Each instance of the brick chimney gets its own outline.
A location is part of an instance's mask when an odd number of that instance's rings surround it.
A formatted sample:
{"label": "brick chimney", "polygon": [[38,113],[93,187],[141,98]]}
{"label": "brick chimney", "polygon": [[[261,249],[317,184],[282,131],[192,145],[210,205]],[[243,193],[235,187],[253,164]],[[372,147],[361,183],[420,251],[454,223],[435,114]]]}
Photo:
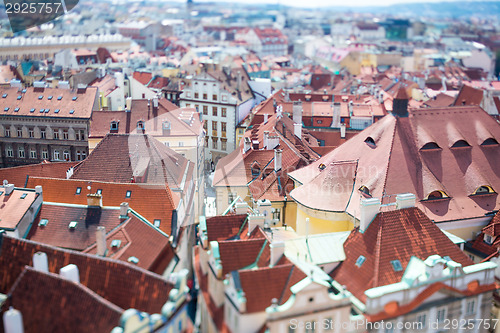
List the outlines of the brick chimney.
{"label": "brick chimney", "polygon": [[96,194],[88,194],[87,197],[87,201],[88,207],[102,207],[102,195],[100,194],[94,193]]}

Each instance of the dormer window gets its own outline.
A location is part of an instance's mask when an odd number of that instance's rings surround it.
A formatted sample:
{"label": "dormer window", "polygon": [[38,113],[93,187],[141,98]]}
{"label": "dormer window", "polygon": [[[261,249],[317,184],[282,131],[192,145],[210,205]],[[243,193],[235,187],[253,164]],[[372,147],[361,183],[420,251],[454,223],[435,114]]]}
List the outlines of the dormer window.
{"label": "dormer window", "polygon": [[484,240],[487,244],[491,245],[493,242],[493,237],[491,235],[485,234],[484,235]]}
{"label": "dormer window", "polygon": [[459,140],[455,142],[451,147],[452,148],[457,148],[470,147],[470,145],[467,141],[463,140]]}
{"label": "dormer window", "polygon": [[376,144],[374,139],[371,137],[367,137],[364,142],[371,148],[376,148]]}
{"label": "dormer window", "polygon": [[363,193],[366,196],[371,197],[370,191],[369,188],[363,185],[359,188],[359,191]]}
{"label": "dormer window", "polygon": [[366,258],[362,255],[360,255],[356,261],[355,265],[358,267],[361,267],[364,262],[365,262]]}
{"label": "dormer window", "polygon": [[443,191],[437,190],[430,193],[429,194],[426,198],[425,200],[437,200],[441,199],[448,198],[448,195]]}
{"label": "dormer window", "polygon": [[112,121],[110,125],[110,131],[118,131],[118,129],[119,123],[116,121]]}
{"label": "dormer window", "polygon": [[138,121],[137,124],[137,130],[144,130],[144,122],[142,121]]}
{"label": "dormer window", "polygon": [[163,131],[164,130],[170,130],[171,126],[170,122],[168,121],[164,121],[162,124]]}
{"label": "dormer window", "polygon": [[434,142],[429,142],[427,143],[423,146],[422,146],[421,150],[437,150],[442,148]]}
{"label": "dormer window", "polygon": [[495,191],[491,188],[493,187],[486,185],[482,185],[484,186],[480,186],[475,190],[474,195],[481,195],[495,193]]}
{"label": "dormer window", "polygon": [[481,145],[482,146],[491,146],[498,145],[498,141],[496,139],[492,138],[489,138],[482,142]]}
{"label": "dormer window", "polygon": [[251,167],[251,173],[253,178],[257,177],[260,173],[260,167],[258,163],[256,162],[254,162]]}

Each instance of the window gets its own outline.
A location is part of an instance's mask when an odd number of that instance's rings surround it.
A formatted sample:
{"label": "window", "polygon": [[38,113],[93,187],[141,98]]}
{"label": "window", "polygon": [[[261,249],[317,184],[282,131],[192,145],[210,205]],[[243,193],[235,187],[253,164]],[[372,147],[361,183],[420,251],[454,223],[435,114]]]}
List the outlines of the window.
{"label": "window", "polygon": [[43,149],[42,152],[42,159],[48,159],[49,157],[49,155],[47,149]]}
{"label": "window", "polygon": [[479,186],[474,193],[474,195],[480,195],[484,194],[495,193],[493,189],[490,186],[486,185],[482,185],[484,186]]}
{"label": "window", "polygon": [[68,226],[69,229],[72,230],[76,229],[78,222],[76,221],[71,221]]}
{"label": "window", "polygon": [[217,101],[217,94],[213,94],[212,99],[214,100],[212,101]]}
{"label": "window", "polygon": [[227,150],[227,140],[222,138],[221,141],[221,150]]}
{"label": "window", "polygon": [[17,137],[22,137],[22,128],[18,128],[17,131]]}
{"label": "window", "polygon": [[213,131],[217,131],[217,123],[218,122],[214,121],[212,123],[212,129]]}
{"label": "window", "polygon": [[64,140],[68,140],[69,139],[69,135],[68,130],[63,130],[63,138]]}
{"label": "window", "polygon": [[398,272],[403,270],[403,268],[400,261],[398,260],[395,260],[391,261],[391,264],[394,270],[394,271]]}
{"label": "window", "polygon": [[154,226],[158,228],[160,227],[161,221],[160,219],[155,219],[154,222]]}
{"label": "window", "polygon": [[194,93],[194,98],[197,99],[199,98],[199,93],[197,92]]}
{"label": "window", "polygon": [[198,113],[199,111],[199,105],[195,104],[195,108]]}
{"label": "window", "polygon": [[179,142],[178,146],[181,147],[185,146],[184,145],[184,142]]}
{"label": "window", "polygon": [[46,131],[45,129],[41,129],[40,131],[40,135],[41,139],[45,139],[46,137]]}
{"label": "window", "polygon": [[221,115],[222,117],[226,117],[227,115],[227,108],[221,108]]}
{"label": "window", "polygon": [[223,102],[227,101],[227,95],[223,94],[222,96],[222,100]]}
{"label": "window", "polygon": [[251,167],[251,171],[252,177],[253,178],[257,177],[260,173],[260,167],[258,163],[256,162],[254,162]]}
{"label": "window", "polygon": [[144,122],[142,121],[138,121],[137,124],[137,130],[144,130]]}
{"label": "window", "polygon": [[102,189],[97,189],[96,193],[100,195],[102,195]]}
{"label": "window", "polygon": [[213,110],[212,109],[213,113],[212,111],[213,116],[217,116],[218,114],[218,112],[217,107],[214,107],[212,108]]}
{"label": "window", "polygon": [[364,142],[371,148],[376,148],[376,144],[374,139],[371,137],[367,137]]}
{"label": "window", "polygon": [[305,332],[308,333],[314,333],[315,331],[316,322],[314,321],[310,321],[305,323]]}
{"label": "window", "polygon": [[128,258],[127,261],[134,264],[138,264],[139,263],[139,259],[137,258],[138,257],[132,256]]}
{"label": "window", "polygon": [[485,234],[484,235],[484,240],[487,244],[491,245],[493,242],[493,237],[491,235]]}
{"label": "window", "polygon": [[272,216],[273,220],[280,220],[280,210],[279,208],[275,208],[273,209],[272,210]]}
{"label": "window", "polygon": [[203,115],[208,115],[208,106],[204,105],[203,108]]}
{"label": "window", "polygon": [[21,108],[17,107],[14,109],[14,112],[18,112],[20,109]]}
{"label": "window", "polygon": [[34,129],[33,128],[29,128],[29,132],[28,130],[29,134],[29,138],[34,138]]}
{"label": "window", "polygon": [[5,137],[10,137],[11,135],[10,128],[5,128]]}
{"label": "window", "polygon": [[110,130],[113,131],[118,131],[118,122],[114,121],[112,121],[110,125]]}
{"label": "window", "polygon": [[59,113],[60,109],[55,109],[54,113],[57,113],[55,114]]}
{"label": "window", "polygon": [[203,93],[203,100],[207,100],[208,98],[208,97],[207,93]]}
{"label": "window", "polygon": [[76,130],[75,133],[75,139],[79,141],[84,141],[85,139],[85,131],[83,130]]}
{"label": "window", "polygon": [[442,308],[437,311],[437,316],[436,318],[438,322],[443,322],[445,320],[446,316],[446,308]]}
{"label": "window", "polygon": [[12,147],[8,147],[6,150],[6,153],[7,157],[13,157],[13,151]]}
{"label": "window", "polygon": [[54,140],[58,140],[59,138],[59,131],[58,129],[54,129],[53,132],[53,138]]}
{"label": "window", "polygon": [[72,99],[72,101],[76,101],[77,100],[77,96],[74,96]]}
{"label": "window", "polygon": [[366,258],[364,256],[360,255],[356,261],[355,265],[359,267],[361,267],[361,265],[365,262]]}
{"label": "window", "polygon": [[63,159],[66,161],[70,161],[70,155],[69,151],[64,151],[63,154]]}
{"label": "window", "polygon": [[33,108],[32,108],[30,109],[30,113],[32,113],[36,110]]}
{"label": "window", "polygon": [[78,194],[82,194],[81,193],[82,188],[81,187],[77,187],[76,190],[75,194],[80,195]]}
{"label": "window", "polygon": [[228,204],[231,204],[237,197],[237,193],[230,192],[229,194],[228,192]]}
{"label": "window", "polygon": [[31,159],[35,159],[37,158],[37,154],[35,150],[31,149],[33,150],[30,150],[30,157]]}
{"label": "window", "polygon": [[468,141],[463,140],[459,140],[455,142],[451,147],[452,148],[469,147],[471,146],[466,142]]}
{"label": "window", "polygon": [[129,198],[131,197],[131,191],[129,190],[127,191],[126,192],[126,196],[124,197]]}
{"label": "window", "polygon": [[225,122],[221,122],[221,126],[222,136],[225,137],[226,135],[227,123]]}
{"label": "window", "polygon": [[[367,196],[371,197],[370,190],[364,185],[362,185],[359,189],[359,191],[366,195]],[[325,167],[326,169],[326,166]]]}
{"label": "window", "polygon": [[209,138],[207,135],[205,138],[205,147],[208,147],[209,143]]}
{"label": "window", "polygon": [[466,309],[466,315],[471,315],[475,313],[475,300],[471,300],[467,302]]}
{"label": "window", "polygon": [[119,248],[121,244],[121,240],[117,239],[113,239],[115,240],[112,240],[111,245],[112,248]]}
{"label": "window", "polygon": [[213,137],[212,140],[212,147],[213,149],[217,149],[218,147],[218,139],[217,137]]}
{"label": "window", "polygon": [[487,146],[498,145],[498,141],[496,139],[492,138],[489,138],[482,142],[481,146]]}
{"label": "window", "polygon": [[18,147],[18,157],[21,158],[25,158],[25,152],[24,147]]}
{"label": "window", "polygon": [[53,98],[53,97],[51,94],[49,97],[48,95],[48,100],[52,100]]}
{"label": "window", "polygon": [[60,152],[57,150],[55,150],[54,153],[54,160],[60,160]]}
{"label": "window", "polygon": [[426,314],[424,313],[425,314],[420,314],[416,317],[416,321],[418,324],[417,328],[421,329],[425,328],[426,324]]}
{"label": "window", "polygon": [[447,195],[442,191],[437,190],[432,192],[427,196],[426,200],[436,200],[440,199],[447,198]]}
{"label": "window", "polygon": [[426,143],[421,149],[422,150],[432,150],[441,149],[437,143],[433,142],[428,142],[430,143]]}
{"label": "window", "polygon": [[46,226],[48,223],[49,222],[48,219],[44,218],[42,218],[39,223],[38,225],[41,226]]}

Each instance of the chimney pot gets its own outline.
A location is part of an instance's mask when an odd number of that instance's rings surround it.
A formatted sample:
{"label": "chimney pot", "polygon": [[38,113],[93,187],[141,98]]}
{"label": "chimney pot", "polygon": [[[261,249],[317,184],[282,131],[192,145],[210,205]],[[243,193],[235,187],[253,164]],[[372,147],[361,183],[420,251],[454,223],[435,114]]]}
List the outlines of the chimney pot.
{"label": "chimney pot", "polygon": [[120,205],[120,218],[126,218],[128,217],[129,203],[127,202],[122,202]]}

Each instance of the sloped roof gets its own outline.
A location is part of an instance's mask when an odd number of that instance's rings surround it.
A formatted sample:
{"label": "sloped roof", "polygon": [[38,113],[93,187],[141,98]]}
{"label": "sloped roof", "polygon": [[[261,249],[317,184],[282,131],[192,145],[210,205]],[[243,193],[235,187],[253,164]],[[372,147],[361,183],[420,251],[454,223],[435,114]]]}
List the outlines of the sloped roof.
{"label": "sloped roof", "polygon": [[219,252],[223,270],[223,276],[233,271],[244,268],[253,264],[259,259],[259,254],[266,249],[269,254],[269,245],[265,239],[261,238],[262,239],[233,240],[223,241],[219,241]]}
{"label": "sloped roof", "polygon": [[23,317],[24,332],[28,333],[43,332],[109,332],[117,325],[124,310],[103,298],[82,284],[74,283],[63,278],[57,274],[41,272],[27,266],[9,291],[10,297],[2,307],[2,312],[7,310],[11,306],[20,311]]}
{"label": "sloped roof", "polygon": [[[363,233],[357,228],[353,230],[344,244],[346,259],[331,273],[331,277],[341,284],[346,286],[349,291],[363,303],[366,299],[365,291],[372,288],[400,282],[406,268],[412,256],[424,260],[433,255],[448,256],[453,260],[465,266],[473,264],[472,260],[465,255],[420,209],[413,207],[379,213]],[[396,272],[390,262],[398,259],[403,269]],[[360,256],[365,256],[365,261],[360,265],[355,265]]]}
{"label": "sloped roof", "polygon": [[481,102],[483,98],[483,91],[479,89],[476,89],[467,85],[463,85],[453,104],[453,105],[457,106],[466,105],[480,105]]}
{"label": "sloped roof", "polygon": [[[14,230],[28,212],[32,208],[35,201],[40,195],[31,190],[15,188],[9,195],[5,195],[5,188],[0,186],[0,229]],[[22,238],[24,235],[20,235]]]}
{"label": "sloped roof", "polygon": [[6,180],[10,183],[18,187],[27,187],[27,181],[29,177],[41,177],[66,178],[66,171],[81,162],[51,162],[12,167],[8,168],[0,168],[0,180]]}
{"label": "sloped roof", "polygon": [[[500,185],[500,170],[497,163],[492,163],[499,155],[499,145],[481,146],[486,138],[500,139],[500,126],[485,112],[477,106],[464,106],[460,107],[416,109],[410,111],[409,117],[403,118],[388,115],[318,160],[303,168],[288,174],[295,180],[302,184],[308,184],[322,173],[320,166],[345,161],[358,161],[357,173],[352,191],[343,191],[344,202],[350,197],[346,211],[357,218],[359,210],[359,204],[362,194],[358,189],[362,186],[366,186],[373,197],[384,197],[383,204],[391,201],[388,196],[410,192],[417,195],[417,205],[435,222],[450,221],[479,217],[500,207],[496,194],[472,196],[472,190],[482,185],[490,185],[496,192]],[[329,209],[319,202],[302,195],[300,203],[308,207],[334,211],[336,203],[331,200]],[[450,138],[455,137],[457,132],[469,143],[470,147],[450,148]],[[444,200],[425,200],[431,191],[442,190],[450,197]],[[432,150],[420,150],[428,142],[434,142],[441,148]],[[375,147],[365,141],[369,138],[375,142]],[[290,193],[293,197],[300,187]],[[450,127],[443,127],[443,123],[453,125]]]}
{"label": "sloped roof", "polygon": [[240,215],[235,215],[215,216],[207,219],[206,221],[207,233],[208,241],[223,241],[235,236],[242,227],[243,223],[246,223],[247,214],[242,214]]}
{"label": "sloped roof", "polygon": [[159,313],[168,298],[168,294],[174,286],[161,276],[124,262],[54,247],[27,240],[16,239],[0,234],[0,292],[5,294],[10,290],[26,265],[32,266],[33,255],[37,252],[46,252],[48,259],[48,265],[50,273],[58,273],[61,268],[69,264],[74,264],[78,267],[80,275],[80,283],[99,295],[122,309],[133,308],[150,313]]}

